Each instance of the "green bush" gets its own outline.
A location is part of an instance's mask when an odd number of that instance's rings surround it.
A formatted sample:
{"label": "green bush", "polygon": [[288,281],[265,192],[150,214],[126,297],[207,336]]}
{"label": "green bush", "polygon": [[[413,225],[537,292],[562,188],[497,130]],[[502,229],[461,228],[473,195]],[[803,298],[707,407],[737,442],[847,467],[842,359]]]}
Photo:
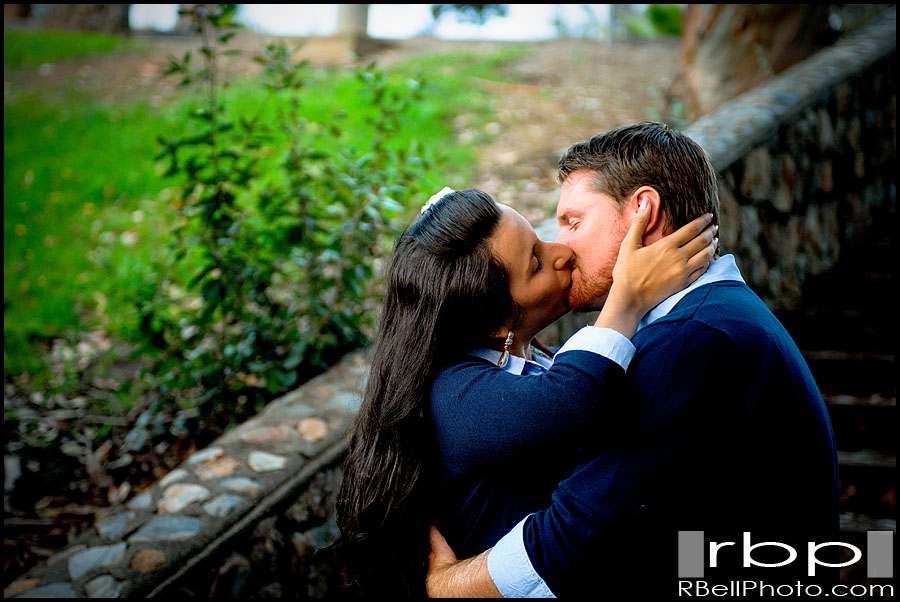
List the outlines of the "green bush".
{"label": "green bush", "polygon": [[626,28],[631,35],[642,38],[650,38],[669,35],[681,35],[682,31],[683,13],[681,6],[674,4],[651,4],[639,15],[633,15],[626,17],[624,21]]}
{"label": "green bush", "polygon": [[[255,406],[287,388],[283,383],[305,378],[342,351],[331,342],[344,338],[347,349],[365,338],[378,308],[378,257],[386,256],[394,233],[412,220],[407,206],[420,204],[442,186],[466,187],[477,167],[476,145],[490,139],[483,127],[492,120],[491,94],[473,81],[508,80],[503,67],[527,51],[522,45],[488,53],[461,52],[412,56],[386,69],[298,68],[298,89],[270,90],[253,77],[216,86],[217,103],[228,109],[216,118],[237,124],[216,139],[258,158],[254,174],[245,187],[233,186],[235,221],[241,222],[233,243],[259,259],[238,257],[234,264],[272,271],[272,284],[266,291],[278,304],[255,306],[251,298],[241,319],[264,320],[251,347],[262,352],[253,361],[224,358],[224,351],[245,354],[249,345],[222,346],[221,374],[233,374],[235,389],[221,387],[205,398],[203,387],[213,379],[202,374],[217,351],[204,354],[214,338],[198,336],[191,320],[201,311],[203,284],[188,285],[211,261],[203,244],[189,239],[207,236],[197,217],[186,171],[163,177],[171,162],[154,160],[160,134],[170,145],[202,131],[198,110],[209,105],[209,90],[187,86],[169,101],[157,96],[133,102],[58,82],[35,90],[17,83],[4,98],[4,373],[11,395],[4,425],[9,446],[75,452],[74,442],[88,440],[94,449],[108,450],[108,469],[128,471],[128,455],[150,453],[163,439],[188,445],[189,435],[208,433],[249,415]],[[342,247],[350,219],[341,219],[340,207],[311,202],[308,217],[333,240],[316,235],[317,247],[292,244],[300,229],[301,193],[321,200],[338,188],[347,173],[360,190],[369,186],[387,211],[378,214],[391,223],[360,269],[340,263],[352,250],[336,259],[327,245]],[[257,149],[242,145],[242,118],[269,128],[270,139]],[[362,305],[337,289],[361,283],[371,270],[370,290]],[[404,192],[386,195],[404,207],[398,211],[383,195],[384,182],[400,181],[418,172]],[[205,146],[185,144],[176,151],[179,166]],[[323,334],[305,349],[293,346],[300,332]],[[315,300],[349,319],[326,320]],[[298,171],[285,166],[291,152],[305,167]],[[288,307],[270,319],[259,307]],[[210,398],[228,412],[206,412]],[[239,331],[245,325],[221,320],[221,308],[213,317]],[[281,335],[260,342],[265,331]],[[139,371],[158,361],[151,373]],[[472,136],[458,137],[460,127]]]}
{"label": "green bush", "polygon": [[652,4],[647,7],[647,16],[654,28],[656,32],[662,35],[681,35],[682,31],[683,17],[683,9],[678,4]]}
{"label": "green bush", "polygon": [[[252,113],[234,114],[223,103],[215,64],[232,34],[229,29],[233,4],[210,11],[197,10],[204,38],[202,67],[192,68],[190,54],[172,62],[168,73],[182,75],[182,83],[203,82],[208,95],[190,114],[192,126],[181,137],[158,137],[162,149],[157,158],[168,165],[166,175],[181,178],[176,234],[171,260],[141,307],[141,324],[147,340],[165,352],[157,369],[163,391],[181,406],[200,406],[212,411],[233,409],[242,395],[248,412],[294,385],[299,378],[326,367],[339,355],[364,343],[377,309],[377,258],[385,255],[401,222],[411,216],[399,199],[411,199],[429,187],[425,177],[431,162],[416,141],[400,145],[394,138],[407,114],[421,98],[422,82],[388,76],[373,67],[356,69],[366,136],[346,135],[340,116],[316,124],[302,112],[306,64],[292,62],[284,45],[269,45],[259,61],[265,66],[267,97]],[[275,108],[272,122],[262,118],[270,102]]]}

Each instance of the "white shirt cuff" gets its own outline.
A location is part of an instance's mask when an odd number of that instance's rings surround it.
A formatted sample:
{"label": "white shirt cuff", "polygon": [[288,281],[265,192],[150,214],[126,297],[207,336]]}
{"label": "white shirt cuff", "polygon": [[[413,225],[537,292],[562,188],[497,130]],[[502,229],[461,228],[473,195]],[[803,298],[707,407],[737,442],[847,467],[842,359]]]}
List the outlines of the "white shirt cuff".
{"label": "white shirt cuff", "polygon": [[556,597],[535,570],[526,551],[524,541],[524,523],[530,514],[523,519],[496,544],[489,553],[487,559],[487,567],[492,580],[502,595],[506,598],[552,598]]}
{"label": "white shirt cuff", "polygon": [[627,371],[629,364],[635,353],[635,347],[629,339],[617,331],[609,328],[590,326],[585,326],[572,335],[559,350],[554,358],[563,352],[578,350],[592,352],[604,356],[618,364]]}

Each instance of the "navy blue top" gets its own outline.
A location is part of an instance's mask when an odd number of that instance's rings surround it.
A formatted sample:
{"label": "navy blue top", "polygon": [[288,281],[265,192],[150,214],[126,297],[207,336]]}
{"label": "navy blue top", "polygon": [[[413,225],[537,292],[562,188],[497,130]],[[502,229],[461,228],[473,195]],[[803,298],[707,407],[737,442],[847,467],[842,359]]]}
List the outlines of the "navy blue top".
{"label": "navy blue top", "polygon": [[[632,340],[637,350],[626,375],[627,415],[623,417],[618,436],[604,438],[585,451],[585,460],[553,495],[553,504],[526,521],[523,533],[527,553],[539,575],[557,596],[613,591],[649,593],[652,584],[668,596],[677,592],[677,531],[705,531],[707,541],[734,541],[738,564],[743,531],[750,531],[753,542],[776,541],[799,545],[795,569],[805,569],[805,541],[833,541],[838,526],[836,454],[830,420],[814,379],[793,340],[763,302],[742,282],[720,282],[698,288],[684,297],[667,316],[640,330]],[[784,551],[764,562],[784,561]],[[749,573],[738,571],[739,578],[749,578]],[[719,556],[726,565],[726,551]]]}
{"label": "navy blue top", "polygon": [[586,424],[599,422],[594,416],[602,408],[604,415],[617,411],[611,399],[621,399],[624,380],[624,369],[606,357],[586,351],[566,351],[557,355],[551,368],[542,375],[519,375],[508,372],[478,357],[464,357],[443,367],[434,380],[431,398],[431,413],[437,462],[434,503],[437,510],[434,523],[460,558],[477,554],[489,548],[526,515],[550,504],[551,494],[561,480],[573,472],[579,456],[578,441]]}

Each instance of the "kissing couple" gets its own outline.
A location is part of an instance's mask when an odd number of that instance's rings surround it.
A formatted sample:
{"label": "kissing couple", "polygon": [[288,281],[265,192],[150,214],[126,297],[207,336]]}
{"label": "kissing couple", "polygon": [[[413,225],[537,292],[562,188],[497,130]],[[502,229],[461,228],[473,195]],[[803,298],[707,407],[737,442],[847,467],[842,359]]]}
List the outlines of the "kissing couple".
{"label": "kissing couple", "polygon": [[[777,541],[786,544],[834,539],[838,526],[836,453],[830,419],[808,366],[788,333],[742,278],[733,256],[718,253],[718,181],[705,151],[689,137],[662,124],[649,122],[620,127],[572,146],[559,161],[558,237],[555,242],[541,241],[525,218],[480,190],[440,191],[396,242],[388,271],[384,306],[363,403],[354,423],[336,510],[348,575],[361,595],[519,597],[672,595],[678,590],[680,534],[699,531],[708,541]],[[782,566],[768,579],[795,580],[804,561],[785,567],[783,550],[758,550],[755,568],[743,568],[738,544],[719,551],[708,572],[715,579],[751,578],[757,566]],[[595,323],[578,331],[553,353],[534,339],[539,332],[569,311],[601,311]]]}

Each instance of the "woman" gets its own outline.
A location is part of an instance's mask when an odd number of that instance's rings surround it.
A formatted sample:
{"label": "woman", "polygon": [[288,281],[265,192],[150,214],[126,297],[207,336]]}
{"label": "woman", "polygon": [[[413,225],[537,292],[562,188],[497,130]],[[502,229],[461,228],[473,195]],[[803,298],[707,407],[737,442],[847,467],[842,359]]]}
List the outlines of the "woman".
{"label": "woman", "polygon": [[[552,361],[532,348],[533,336],[568,311],[572,252],[561,244],[541,242],[523,217],[477,190],[453,192],[446,188],[424,208],[422,216],[397,239],[388,274],[384,310],[364,399],[354,426],[336,509],[347,562],[362,593],[422,596],[428,548],[428,524],[435,524],[462,557],[483,551],[527,514],[547,505],[556,483],[572,471],[578,459],[578,440],[583,426],[610,420],[617,407],[614,391],[624,376],[622,368],[587,345],[565,346]],[[704,216],[671,236],[686,243],[679,254],[654,245],[637,252],[646,219],[636,219],[622,246],[609,296],[595,326],[612,328],[630,339],[645,312],[698,277],[711,260],[715,247],[711,230],[693,238],[709,221]],[[654,273],[670,273],[679,265],[676,278],[653,277]]]}

